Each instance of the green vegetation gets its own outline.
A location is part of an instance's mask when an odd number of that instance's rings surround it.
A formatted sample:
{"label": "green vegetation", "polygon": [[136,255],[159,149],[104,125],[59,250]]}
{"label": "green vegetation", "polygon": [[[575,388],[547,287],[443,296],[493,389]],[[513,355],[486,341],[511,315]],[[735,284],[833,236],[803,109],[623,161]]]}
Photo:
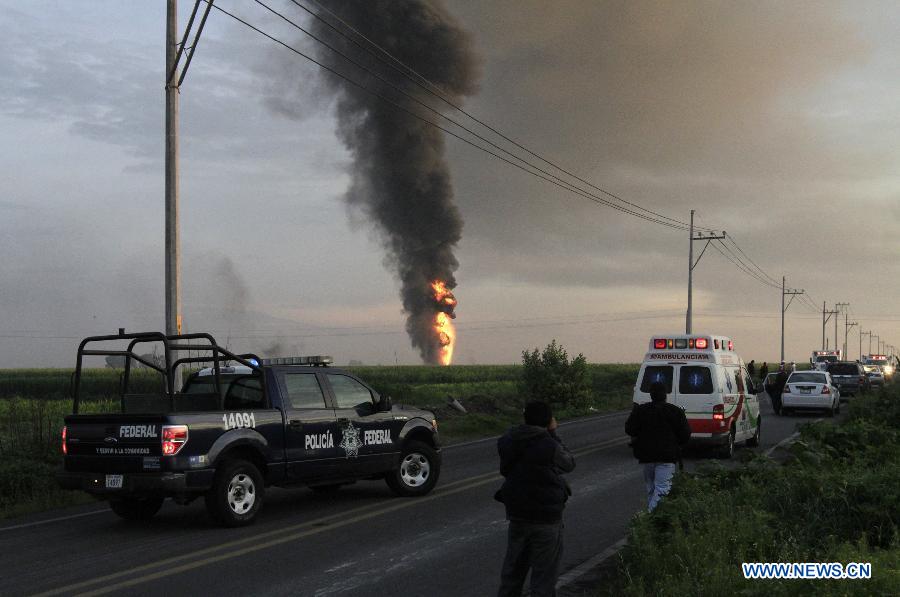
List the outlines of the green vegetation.
{"label": "green vegetation", "polygon": [[590,405],[592,401],[586,360],[582,353],[570,361],[564,348],[554,340],[541,353],[536,347],[533,352],[523,351],[522,356],[523,367],[521,387],[525,396],[532,400],[540,400],[548,403],[555,407],[583,408]]}
{"label": "green vegetation", "polygon": [[[900,579],[900,387],[893,385],[876,394],[851,400],[850,418],[838,427],[821,422],[804,426],[786,465],[758,455],[739,471],[713,467],[699,473],[678,475],[674,489],[652,515],[639,514],[631,523],[627,547],[622,551],[614,578],[603,583],[599,595],[685,595],[714,596],[728,594],[753,595],[869,595],[896,594]],[[743,580],[741,562],[872,562],[872,580]]]}
{"label": "green vegetation", "polygon": [[[63,492],[56,487],[55,474],[61,464],[60,444],[64,415],[71,413],[71,402],[67,400],[24,399],[16,397],[0,400],[0,519],[56,507],[91,501],[88,496],[75,492]],[[84,404],[83,413],[99,412],[113,408],[110,400],[96,400]]]}
{"label": "green vegetation", "polygon": [[[57,489],[54,474],[61,462],[60,437],[64,416],[71,412],[70,385],[72,370],[56,369],[0,370],[0,519],[49,508],[91,500],[79,492],[63,492]],[[444,443],[499,434],[512,424],[520,422],[525,399],[521,392],[523,366],[504,366],[451,366],[354,367],[348,368],[382,393],[390,395],[395,403],[423,407],[435,412]],[[559,420],[600,412],[625,408],[629,405],[638,365],[586,365],[589,398],[580,405],[557,407]],[[115,409],[113,402],[118,399],[121,371],[112,369],[88,369],[83,372],[81,413]],[[130,390],[136,393],[149,393],[160,389],[160,376],[153,371],[135,370]],[[452,399],[458,400],[469,412],[464,415],[447,404]]]}

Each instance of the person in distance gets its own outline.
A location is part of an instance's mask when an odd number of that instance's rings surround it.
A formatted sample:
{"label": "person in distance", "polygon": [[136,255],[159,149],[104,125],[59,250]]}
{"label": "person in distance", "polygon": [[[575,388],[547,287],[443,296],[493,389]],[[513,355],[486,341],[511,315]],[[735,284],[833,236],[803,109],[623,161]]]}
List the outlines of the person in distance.
{"label": "person in distance", "polygon": [[634,455],[643,466],[643,470],[648,499],[648,511],[652,513],[661,498],[670,491],[676,466],[680,459],[681,448],[690,440],[691,431],[683,409],[666,402],[666,386],[660,382],[654,382],[650,387],[651,402],[642,404],[635,407],[626,421],[625,432],[633,438]]}
{"label": "person in distance", "polygon": [[507,549],[502,568],[499,597],[520,597],[527,573],[531,570],[531,595],[535,597],[555,597],[563,544],[563,530],[562,513],[571,491],[568,484],[562,475],[575,469],[575,460],[556,433],[557,423],[549,406],[543,402],[529,402],[524,409],[524,424],[513,427],[498,440],[501,474],[506,478],[494,498],[504,503],[509,524]]}

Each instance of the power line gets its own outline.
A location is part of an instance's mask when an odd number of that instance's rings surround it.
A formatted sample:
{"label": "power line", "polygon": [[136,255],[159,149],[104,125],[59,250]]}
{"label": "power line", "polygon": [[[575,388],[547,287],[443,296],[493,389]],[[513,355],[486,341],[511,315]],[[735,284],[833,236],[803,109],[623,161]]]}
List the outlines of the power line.
{"label": "power line", "polygon": [[[686,222],[655,212],[625,199],[588,181],[569,170],[548,159],[511,138],[496,128],[469,112],[452,100],[447,98],[445,93],[436,85],[334,13],[315,0],[309,0],[315,5],[391,60],[386,62],[382,56],[361,44],[328,21],[296,0],[290,1],[336,33],[357,47],[375,58],[381,63],[389,67],[420,88],[511,144],[548,165],[611,198],[637,209],[682,226],[689,226]],[[287,19],[284,19],[315,40],[359,66],[356,62],[296,24]],[[485,141],[511,155],[515,155],[489,141]],[[255,1],[270,10],[272,10],[257,0]],[[710,232],[713,230],[703,228],[704,231]],[[466,128],[458,124],[450,120],[462,128]],[[394,63],[402,68],[398,68]]]}
{"label": "power line", "polygon": [[736,242],[734,238],[730,235],[726,235],[728,240],[740,254],[744,256],[762,275],[775,285],[780,283],[754,262],[741,248]]}
{"label": "power line", "polygon": [[[447,121],[483,142],[532,169],[562,184],[577,190],[583,196],[587,195],[595,201],[624,213],[682,230],[687,229],[687,224],[652,212],[640,206],[636,206],[642,213],[613,203],[579,187],[532,163],[490,140],[439,111],[383,76],[359,62],[315,35],[260,0],[253,0],[259,5],[341,57],[345,60],[413,102],[437,116]],[[354,81],[353,84],[373,94],[379,95],[364,85]],[[645,215],[647,213],[672,221],[667,222]],[[415,116],[419,116],[400,106],[391,100],[392,104]],[[419,118],[424,122],[437,126],[427,119]],[[341,78],[349,81],[349,77],[343,75]],[[607,195],[612,195],[601,189]],[[442,130],[447,131],[438,126]]]}
{"label": "power line", "polygon": [[528,168],[516,163],[434,122],[427,119],[392,100],[313,58],[269,34],[239,17],[217,5],[212,5],[215,9],[280,45],[340,78],[404,112],[412,117],[438,129],[451,136],[502,161],[534,176],[594,202],[654,223],[680,230],[688,230],[685,227],[650,216],[633,211],[591,194],[575,186],[552,175],[547,176],[535,171],[540,169],[517,157],[522,162],[528,164]]}
{"label": "power line", "polygon": [[742,264],[733,257],[720,249],[719,245],[725,246],[720,241],[717,245],[716,243],[711,244],[712,247],[740,270],[753,278],[762,284],[773,288],[781,289],[780,285],[776,287],[772,285],[752,270]]}
{"label": "power line", "polygon": [[[354,45],[388,66],[414,84],[513,145],[568,176],[634,209],[615,204],[555,175],[493,142],[436,109],[310,32],[260,0],[254,0],[258,4],[355,66],[419,105],[511,158],[505,157],[412,111],[393,100],[287,44],[232,13],[205,0],[209,5],[258,33],[290,50],[334,75],[391,105],[409,115],[510,165],[596,203],[645,220],[675,229],[686,230],[688,226],[685,222],[653,211],[631,202],[590,182],[526,147],[467,111],[445,96],[437,86],[329,10],[314,0],[310,1],[406,71],[400,69],[348,35],[318,14],[294,0],[290,1]],[[781,288],[776,280],[763,269],[729,235],[728,240],[737,253],[724,243],[718,243],[728,254],[715,245],[715,249],[739,269],[759,282],[774,289]],[[804,306],[818,312],[818,308],[808,298],[800,296]],[[714,230],[710,228],[699,228],[703,230]]]}

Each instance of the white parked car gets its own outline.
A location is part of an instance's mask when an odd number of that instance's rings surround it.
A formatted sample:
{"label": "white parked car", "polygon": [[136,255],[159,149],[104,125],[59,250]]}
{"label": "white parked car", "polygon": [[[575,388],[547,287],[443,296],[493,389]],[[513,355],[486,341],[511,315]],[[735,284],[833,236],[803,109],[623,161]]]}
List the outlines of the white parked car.
{"label": "white parked car", "polygon": [[782,395],[782,412],[801,410],[826,410],[831,417],[840,412],[840,395],[838,390],[834,385],[830,373],[818,371],[802,371],[791,373],[784,387]]}

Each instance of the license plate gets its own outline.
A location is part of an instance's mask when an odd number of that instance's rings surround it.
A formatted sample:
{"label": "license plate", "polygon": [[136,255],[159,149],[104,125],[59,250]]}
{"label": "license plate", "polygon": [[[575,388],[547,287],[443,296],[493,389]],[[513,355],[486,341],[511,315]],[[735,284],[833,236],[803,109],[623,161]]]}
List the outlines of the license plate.
{"label": "license plate", "polygon": [[811,389],[807,388],[801,388],[800,391],[801,394],[811,394]]}
{"label": "license plate", "polygon": [[123,475],[106,475],[105,485],[107,489],[121,489],[123,486]]}

